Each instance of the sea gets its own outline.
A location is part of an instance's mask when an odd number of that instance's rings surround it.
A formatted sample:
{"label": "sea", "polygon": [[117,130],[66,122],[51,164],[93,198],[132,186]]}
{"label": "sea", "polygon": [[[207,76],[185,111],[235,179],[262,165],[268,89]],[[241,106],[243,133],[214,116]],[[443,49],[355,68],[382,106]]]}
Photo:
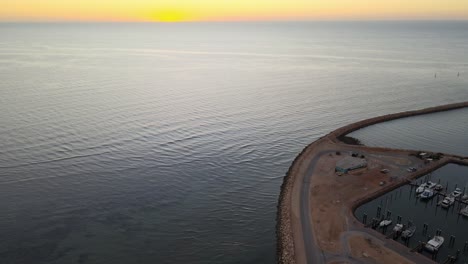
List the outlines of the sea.
{"label": "sea", "polygon": [[[0,23],[0,262],[5,264],[112,263],[276,263],[276,207],[283,178],[295,156],[308,144],[338,127],[366,118],[397,112],[468,100],[468,21],[384,21],[364,22],[334,21],[310,22],[160,23]],[[443,129],[451,133],[460,126],[459,119],[445,120]],[[444,152],[450,152],[442,137],[432,141],[431,150],[437,150],[439,144],[444,146]]]}

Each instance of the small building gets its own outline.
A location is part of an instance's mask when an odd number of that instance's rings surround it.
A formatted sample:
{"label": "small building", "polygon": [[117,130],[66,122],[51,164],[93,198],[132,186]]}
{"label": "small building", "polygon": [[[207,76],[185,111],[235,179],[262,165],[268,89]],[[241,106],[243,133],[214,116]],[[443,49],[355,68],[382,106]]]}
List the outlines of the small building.
{"label": "small building", "polygon": [[344,173],[348,173],[348,172],[356,169],[363,168],[367,167],[367,160],[362,158],[354,157],[347,156],[340,160],[336,163],[335,171]]}

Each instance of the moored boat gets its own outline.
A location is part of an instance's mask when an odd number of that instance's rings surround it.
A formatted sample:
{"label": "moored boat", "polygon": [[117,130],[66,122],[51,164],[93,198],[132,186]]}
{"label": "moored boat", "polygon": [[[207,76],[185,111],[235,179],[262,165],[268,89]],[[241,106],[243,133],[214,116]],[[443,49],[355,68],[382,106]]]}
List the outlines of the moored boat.
{"label": "moored boat", "polygon": [[437,184],[430,181],[429,181],[425,183],[422,183],[416,190],[416,194],[420,194],[421,193],[425,191],[423,190],[430,189],[434,189],[437,185]]}
{"label": "moored boat", "polygon": [[462,193],[462,190],[460,188],[456,188],[451,194],[450,192],[450,196],[455,198],[459,197]]}
{"label": "moored boat", "polygon": [[434,195],[434,191],[431,189],[426,189],[423,191],[424,192],[420,194],[420,198],[423,199],[429,199],[433,197]]}
{"label": "moored boat", "polygon": [[435,236],[425,244],[425,249],[431,252],[433,252],[438,251],[438,250],[442,245],[444,242],[444,238],[441,236]]}
{"label": "moored boat", "polygon": [[411,226],[409,227],[403,231],[401,237],[402,235],[402,239],[408,239],[413,236],[416,230],[416,226]]}
{"label": "moored boat", "polygon": [[392,222],[392,220],[388,219],[384,220],[382,220],[379,225],[381,227],[385,227],[389,226]]}
{"label": "moored boat", "polygon": [[428,189],[433,189],[438,185],[436,183],[429,181],[428,180],[426,187]]}
{"label": "moored boat", "polygon": [[444,198],[440,203],[440,205],[444,208],[448,208],[454,204],[455,200],[455,198],[450,196],[448,196]]}
{"label": "moored boat", "polygon": [[464,216],[468,217],[468,206],[466,206],[466,207],[460,210],[460,214],[462,214]]}
{"label": "moored boat", "polygon": [[422,183],[416,190],[416,194],[420,194],[421,193],[426,189],[427,185],[426,183]]}
{"label": "moored boat", "polygon": [[398,233],[396,232],[401,232],[403,229],[404,225],[399,223],[400,224],[397,224],[394,226],[392,231]]}
{"label": "moored boat", "polygon": [[464,194],[461,199],[463,202],[468,202],[468,194]]}

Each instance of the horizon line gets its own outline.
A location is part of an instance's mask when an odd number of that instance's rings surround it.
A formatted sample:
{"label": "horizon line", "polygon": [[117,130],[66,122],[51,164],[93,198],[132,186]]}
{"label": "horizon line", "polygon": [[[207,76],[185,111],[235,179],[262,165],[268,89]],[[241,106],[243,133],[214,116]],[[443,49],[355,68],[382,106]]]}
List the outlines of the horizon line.
{"label": "horizon line", "polygon": [[267,20],[269,19],[261,20],[247,20],[249,19],[241,20],[198,20],[176,21],[167,21],[123,20],[0,20],[0,23],[26,23],[30,24],[37,23],[37,24],[44,23],[48,23],[52,24],[57,23],[113,23],[117,24],[121,23],[150,24],[166,24],[211,23],[263,23],[261,22],[277,23],[310,22],[468,22],[468,18],[395,18],[373,19],[351,19],[347,18],[347,19],[289,19]]}

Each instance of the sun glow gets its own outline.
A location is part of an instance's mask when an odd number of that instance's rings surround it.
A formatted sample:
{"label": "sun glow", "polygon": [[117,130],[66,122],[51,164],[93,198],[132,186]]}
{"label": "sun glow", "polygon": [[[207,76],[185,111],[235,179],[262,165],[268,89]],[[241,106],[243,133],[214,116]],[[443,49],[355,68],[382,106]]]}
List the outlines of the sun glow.
{"label": "sun glow", "polygon": [[153,14],[149,16],[148,20],[152,21],[163,22],[184,22],[193,20],[193,18],[191,19],[189,14],[185,12],[175,9],[165,9],[167,10],[163,10],[155,12]]}
{"label": "sun glow", "polygon": [[1,0],[0,20],[7,21],[15,20],[24,21],[147,21],[170,22],[193,21],[228,21],[251,20],[287,20],[372,19],[468,19],[468,1],[464,0],[328,0],[190,0],[34,0]]}

